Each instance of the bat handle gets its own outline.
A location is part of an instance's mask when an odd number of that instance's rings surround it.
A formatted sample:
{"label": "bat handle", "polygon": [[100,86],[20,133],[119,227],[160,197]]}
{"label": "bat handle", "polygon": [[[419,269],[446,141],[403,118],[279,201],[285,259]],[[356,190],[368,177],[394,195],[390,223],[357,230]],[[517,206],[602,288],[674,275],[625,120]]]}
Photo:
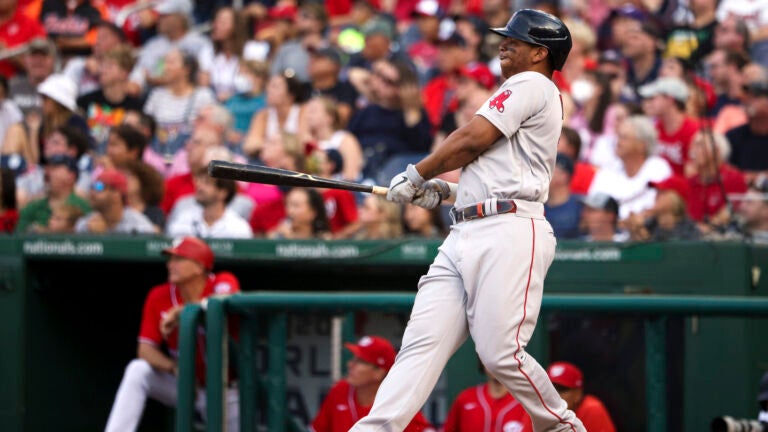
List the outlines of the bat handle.
{"label": "bat handle", "polygon": [[378,186],[372,186],[372,188],[371,193],[377,195],[386,196],[388,192],[388,187]]}

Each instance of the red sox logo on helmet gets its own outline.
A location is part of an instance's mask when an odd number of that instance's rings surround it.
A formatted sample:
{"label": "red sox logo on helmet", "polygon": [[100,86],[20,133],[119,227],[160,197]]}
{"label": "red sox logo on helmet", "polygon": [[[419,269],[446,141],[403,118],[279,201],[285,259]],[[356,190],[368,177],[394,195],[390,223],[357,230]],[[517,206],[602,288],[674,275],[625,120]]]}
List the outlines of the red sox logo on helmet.
{"label": "red sox logo on helmet", "polygon": [[499,94],[497,96],[490,100],[489,105],[489,109],[497,109],[499,113],[503,113],[505,109],[503,102],[508,99],[511,94],[511,90],[507,89]]}

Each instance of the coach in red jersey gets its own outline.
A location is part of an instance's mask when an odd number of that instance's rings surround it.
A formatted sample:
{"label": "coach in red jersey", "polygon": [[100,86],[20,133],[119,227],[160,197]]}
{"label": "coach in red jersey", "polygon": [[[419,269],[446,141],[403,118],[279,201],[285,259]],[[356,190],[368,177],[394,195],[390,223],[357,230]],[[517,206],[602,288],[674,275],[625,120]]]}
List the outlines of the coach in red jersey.
{"label": "coach in red jersey", "polygon": [[582,422],[586,430],[590,432],[615,432],[615,427],[609,414],[603,403],[595,396],[583,393],[583,375],[581,370],[573,364],[566,362],[556,362],[551,364],[547,371],[550,379],[561,396],[568,404],[568,408],[573,411]]}
{"label": "coach in red jersey", "polygon": [[[195,237],[184,237],[162,252],[167,256],[168,282],[152,288],[146,298],[138,340],[137,358],[131,361],[127,367],[115,399],[105,431],[127,432],[136,430],[142,416],[147,396],[169,406],[174,406],[177,398],[177,381],[178,325],[181,312],[185,304],[198,303],[203,299],[213,295],[226,295],[241,291],[236,276],[227,272],[213,273],[214,254],[204,241]],[[239,425],[238,394],[236,388],[230,388],[227,393],[227,414],[228,430],[237,431]],[[196,373],[198,383],[205,383],[203,350],[197,350]],[[204,400],[199,397],[195,407],[204,415]]]}
{"label": "coach in red jersey", "polygon": [[530,418],[522,406],[495,377],[484,368],[484,372],[487,378],[487,383],[466,389],[459,394],[451,407],[441,431],[445,432],[492,432],[496,431],[513,432],[532,432],[533,428]]}
{"label": "coach in red jersey", "polygon": [[[394,363],[396,353],[394,348],[386,339],[376,336],[364,336],[356,344],[346,343],[346,348],[350,350],[354,356],[347,364],[347,376],[338,382],[331,388],[311,426],[310,430],[314,432],[347,432],[359,419],[368,415],[379,387],[384,378]],[[417,414],[403,432],[434,432],[433,428],[421,413]]]}

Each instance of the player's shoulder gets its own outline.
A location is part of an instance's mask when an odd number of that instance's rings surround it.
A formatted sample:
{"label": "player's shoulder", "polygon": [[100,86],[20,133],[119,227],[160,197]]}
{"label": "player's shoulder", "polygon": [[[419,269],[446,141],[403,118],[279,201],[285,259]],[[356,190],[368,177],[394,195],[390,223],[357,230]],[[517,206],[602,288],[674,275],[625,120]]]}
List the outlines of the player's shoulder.
{"label": "player's shoulder", "polygon": [[154,303],[170,301],[171,297],[171,285],[168,281],[154,286],[150,289],[146,297],[146,303]]}
{"label": "player's shoulder", "polygon": [[596,413],[608,412],[605,406],[601,400],[595,396],[587,394],[584,397],[579,407],[581,411]]}
{"label": "player's shoulder", "polygon": [[212,294],[232,294],[240,291],[240,283],[236,276],[230,272],[224,271],[215,273],[211,274]]}

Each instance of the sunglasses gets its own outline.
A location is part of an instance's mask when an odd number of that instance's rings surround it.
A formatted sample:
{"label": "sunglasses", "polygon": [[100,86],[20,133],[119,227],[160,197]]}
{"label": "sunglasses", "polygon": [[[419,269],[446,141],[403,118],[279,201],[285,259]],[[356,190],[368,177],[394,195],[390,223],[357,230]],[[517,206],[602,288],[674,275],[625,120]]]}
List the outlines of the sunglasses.
{"label": "sunglasses", "polygon": [[92,190],[97,192],[101,192],[107,189],[107,185],[102,181],[97,181],[92,184],[91,188]]}
{"label": "sunglasses", "polygon": [[388,77],[380,71],[373,71],[373,74],[381,80],[386,84],[390,86],[397,86],[398,84],[398,80],[392,80],[394,79]]}

